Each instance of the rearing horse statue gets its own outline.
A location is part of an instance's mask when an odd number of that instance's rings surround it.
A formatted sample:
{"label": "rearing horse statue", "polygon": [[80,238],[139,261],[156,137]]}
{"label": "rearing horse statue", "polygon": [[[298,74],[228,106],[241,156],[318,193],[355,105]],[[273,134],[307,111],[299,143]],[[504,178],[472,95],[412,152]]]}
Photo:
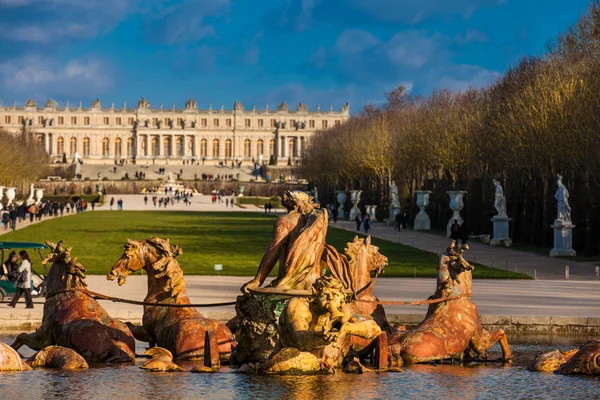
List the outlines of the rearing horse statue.
{"label": "rearing horse statue", "polygon": [[494,331],[488,331],[482,327],[477,308],[470,298],[472,287],[472,272],[474,268],[461,256],[469,245],[460,245],[454,240],[445,254],[441,254],[438,265],[437,288],[430,300],[440,299],[444,301],[430,304],[426,317],[415,329],[407,332],[399,332],[390,338],[390,355],[392,366],[397,366],[403,362],[408,364],[447,359],[462,359],[474,352],[482,358],[487,358],[486,350],[499,341],[502,349],[502,356],[505,361],[511,361],[512,355],[505,332],[501,329]]}
{"label": "rearing horse statue", "polygon": [[[150,343],[151,347],[158,346],[169,350],[176,359],[196,359],[204,357],[205,336],[207,331],[216,333],[221,359],[227,360],[235,343],[234,337],[224,323],[205,318],[194,307],[167,307],[144,305],[143,326],[129,325],[136,339]],[[124,284],[128,275],[141,269],[145,270],[148,276],[148,291],[144,302],[160,304],[191,304],[186,292],[183,272],[176,259],[183,251],[177,246],[169,244],[169,240],[155,237],[140,241],[128,240],[123,254],[107,275],[108,281],[117,278],[120,286]]]}
{"label": "rearing horse statue", "polygon": [[24,344],[35,350],[41,350],[48,346],[57,345],[72,349],[81,355],[88,361],[130,362],[135,360],[135,341],[131,331],[125,324],[112,318],[94,298],[84,292],[87,286],[85,278],[85,269],[76,259],[70,256],[71,248],[64,248],[62,242],[55,244],[46,241],[52,251],[42,263],[52,263],[47,278],[47,291],[42,324],[33,334],[21,333],[12,345],[16,351]]}
{"label": "rearing horse statue", "polygon": [[[325,245],[323,259],[332,275],[344,285],[345,289],[355,293],[356,301],[351,303],[359,314],[373,318],[382,330],[391,334],[394,330],[388,322],[383,306],[374,302],[379,300],[373,293],[373,287],[377,276],[381,274],[388,263],[388,259],[379,252],[379,248],[371,244],[371,237],[369,236],[365,239],[356,236],[352,242],[348,242],[343,254],[339,253],[333,246]],[[371,276],[371,272],[375,272],[375,281]]]}

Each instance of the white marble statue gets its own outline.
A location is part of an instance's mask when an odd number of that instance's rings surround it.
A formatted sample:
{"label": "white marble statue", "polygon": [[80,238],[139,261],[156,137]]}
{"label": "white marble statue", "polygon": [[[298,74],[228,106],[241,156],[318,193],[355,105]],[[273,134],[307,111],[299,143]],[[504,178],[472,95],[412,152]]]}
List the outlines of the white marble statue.
{"label": "white marble statue", "polygon": [[569,204],[569,193],[567,189],[562,182],[562,176],[559,174],[557,174],[557,182],[558,188],[555,194],[555,198],[557,201],[557,219],[565,224],[571,224],[571,208]]}
{"label": "white marble statue", "polygon": [[398,192],[398,188],[394,181],[392,181],[392,183],[390,187],[390,197],[391,201],[390,208],[393,209],[400,208],[400,204]]}
{"label": "white marble statue", "polygon": [[497,217],[507,217],[506,206],[506,199],[504,195],[502,186],[500,181],[493,179],[493,182],[496,188],[495,191],[495,199],[494,206],[498,212]]}

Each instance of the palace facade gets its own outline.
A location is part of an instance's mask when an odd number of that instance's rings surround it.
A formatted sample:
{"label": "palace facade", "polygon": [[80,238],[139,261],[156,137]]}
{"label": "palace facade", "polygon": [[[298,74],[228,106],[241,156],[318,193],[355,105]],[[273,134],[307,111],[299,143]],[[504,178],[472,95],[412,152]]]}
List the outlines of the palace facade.
{"label": "palace facade", "polygon": [[340,111],[321,111],[319,107],[311,112],[304,103],[299,103],[295,110],[290,110],[285,102],[280,104],[276,110],[257,110],[254,106],[249,111],[239,102],[235,102],[233,110],[218,109],[198,110],[196,101],[191,99],[186,102],[184,109],[176,109],[174,104],[171,109],[151,108],[149,102],[142,97],[135,108],[116,108],[113,103],[110,108],[103,108],[99,100],[93,101],[90,108],[76,107],[71,108],[67,102],[64,108],[58,106],[56,101],[49,99],[43,107],[37,107],[35,100],[29,99],[23,107],[0,105],[0,127],[12,132],[30,132],[51,157],[61,160],[65,155],[70,161],[77,152],[85,161],[103,163],[109,160],[165,161],[169,159],[203,161],[252,160],[268,162],[272,155],[279,163],[298,160],[315,132],[339,125],[349,119],[349,104],[344,104]]}

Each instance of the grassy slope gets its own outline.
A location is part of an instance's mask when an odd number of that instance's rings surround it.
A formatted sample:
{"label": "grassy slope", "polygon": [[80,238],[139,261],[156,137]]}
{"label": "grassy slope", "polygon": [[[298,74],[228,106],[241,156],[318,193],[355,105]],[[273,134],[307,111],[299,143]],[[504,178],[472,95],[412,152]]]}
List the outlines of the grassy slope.
{"label": "grassy slope", "polygon": [[[213,264],[223,264],[222,275],[254,275],[258,265],[271,239],[274,216],[257,213],[237,213],[233,212],[213,213],[130,211],[115,212],[105,211],[96,211],[54,219],[1,236],[1,241],[63,241],[73,248],[72,254],[78,257],[90,274],[105,274],[120,256],[127,238],[138,240],[153,236],[168,237],[172,243],[180,246],[184,252],[179,260],[186,274],[214,274]],[[413,276],[415,267],[419,277],[436,275],[436,255],[413,248],[375,238],[372,243],[380,247],[380,252],[388,257],[389,261],[385,276]],[[328,242],[343,252],[345,244],[353,239],[354,233],[330,227],[327,238]],[[527,276],[477,265],[474,276],[482,278],[528,278]],[[35,262],[34,266],[38,267],[39,263]]]}

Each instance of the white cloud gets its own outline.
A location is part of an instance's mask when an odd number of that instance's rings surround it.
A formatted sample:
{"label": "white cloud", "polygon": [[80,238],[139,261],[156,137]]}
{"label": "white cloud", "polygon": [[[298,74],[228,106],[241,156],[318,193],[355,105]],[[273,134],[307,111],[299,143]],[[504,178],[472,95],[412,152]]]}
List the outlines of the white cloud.
{"label": "white cloud", "polygon": [[459,34],[455,36],[454,40],[457,44],[462,45],[475,42],[480,43],[484,43],[490,40],[488,36],[484,33],[476,29],[469,29],[463,34]]}
{"label": "white cloud", "polygon": [[379,40],[368,31],[359,29],[350,29],[342,32],[338,37],[336,43],[336,51],[339,53],[347,53],[349,54],[362,52],[374,46],[379,43]]}
{"label": "white cloud", "polygon": [[493,83],[500,75],[499,73],[473,65],[460,64],[446,67],[442,69],[433,70],[431,73],[431,79],[435,89],[447,89],[455,91],[462,91],[471,88],[479,88]]}
{"label": "white cloud", "polygon": [[112,88],[113,80],[107,71],[111,69],[103,62],[94,58],[72,59],[62,63],[52,59],[39,56],[26,56],[21,58],[0,63],[0,85],[4,93],[9,93],[15,96],[24,97],[32,96],[41,98],[50,96],[57,97],[81,97],[85,98],[96,96]]}
{"label": "white cloud", "polygon": [[443,38],[429,35],[427,31],[409,30],[405,30],[394,35],[384,46],[384,50],[390,62],[397,66],[405,66],[411,68],[420,68],[430,61],[434,56],[438,56],[437,51],[439,46],[439,42]]}
{"label": "white cloud", "polygon": [[120,22],[133,12],[137,11],[142,0],[0,0],[0,5],[11,7],[18,11],[18,18],[16,18],[14,12],[4,19],[0,12],[0,37],[9,41],[47,43],[59,43],[64,40],[86,39],[112,30]]}

